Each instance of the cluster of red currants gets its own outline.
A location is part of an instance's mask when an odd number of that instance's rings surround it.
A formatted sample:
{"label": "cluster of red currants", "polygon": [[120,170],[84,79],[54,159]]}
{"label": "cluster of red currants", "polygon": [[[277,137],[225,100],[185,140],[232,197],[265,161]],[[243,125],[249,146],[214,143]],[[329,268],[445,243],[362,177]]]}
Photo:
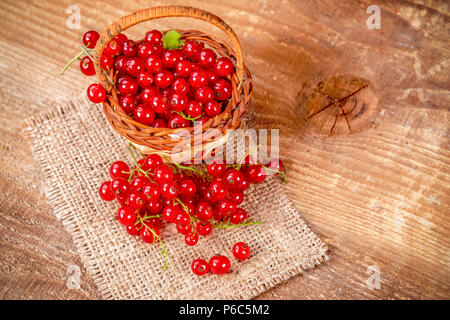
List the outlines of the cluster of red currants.
{"label": "cluster of red currants", "polygon": [[163,158],[156,154],[151,154],[137,161],[132,169],[123,161],[117,161],[112,164],[109,170],[111,180],[102,183],[99,189],[99,196],[106,201],[117,200],[121,206],[117,212],[117,218],[130,235],[139,235],[143,241],[149,243],[160,242],[165,252],[161,239],[161,231],[168,224],[175,224],[178,233],[184,236],[185,243],[189,246],[197,245],[200,236],[207,236],[216,228],[235,228],[241,226],[260,224],[262,221],[250,221],[246,210],[238,206],[245,200],[243,191],[249,187],[250,183],[258,183],[264,181],[268,170],[284,176],[281,160],[270,161],[267,166],[260,164],[252,164],[251,157],[247,156],[244,161],[238,164],[229,165],[213,162],[204,170],[172,162],[164,162]]}
{"label": "cluster of red currants", "polygon": [[[221,275],[229,272],[231,265],[229,258],[223,255],[215,255],[208,262],[202,259],[197,259],[192,262],[191,267],[192,272],[197,275],[205,275],[210,271],[215,274]],[[233,246],[232,250],[233,256],[237,259],[241,261],[247,259],[250,254],[250,247],[246,243],[242,242],[238,242]]]}
{"label": "cluster of red currants", "polygon": [[[114,85],[117,90],[119,103],[126,113],[140,123],[157,128],[176,128],[192,126],[194,121],[205,121],[212,117],[219,115],[223,110],[232,94],[232,87],[229,77],[234,72],[235,66],[229,57],[217,57],[215,52],[209,48],[205,48],[202,42],[184,41],[180,39],[181,35],[176,31],[168,31],[164,36],[159,30],[153,30],[146,33],[144,40],[140,42],[136,42],[127,38],[124,34],[117,35],[107,44],[101,56],[100,65],[109,78],[112,69]],[[86,75],[94,75],[95,71],[89,50],[95,47],[99,34],[95,31],[88,31],[83,35],[84,50],[85,56],[80,59],[80,69]],[[96,83],[89,86],[87,90],[88,98],[95,103],[106,101],[107,93],[101,84]]]}

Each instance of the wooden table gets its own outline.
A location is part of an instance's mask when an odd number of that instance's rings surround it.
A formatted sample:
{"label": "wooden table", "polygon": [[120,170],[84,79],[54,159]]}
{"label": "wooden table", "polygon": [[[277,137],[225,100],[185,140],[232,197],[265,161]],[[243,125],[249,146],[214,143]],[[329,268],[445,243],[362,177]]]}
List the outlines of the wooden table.
{"label": "wooden table", "polygon": [[[447,1],[427,1],[426,6],[419,1],[312,1],[202,1],[169,1],[173,4],[194,5],[217,14],[231,24],[239,36],[245,53],[245,60],[254,77],[255,89],[250,115],[254,126],[281,128],[281,153],[288,170],[290,196],[311,226],[330,247],[331,260],[264,293],[258,298],[273,299],[345,299],[450,298],[449,204],[450,161],[449,154],[450,57],[449,34],[449,6]],[[81,29],[68,29],[66,9],[73,1],[45,1],[1,0],[0,5],[0,155],[0,298],[88,299],[100,297],[93,282],[83,272],[80,290],[68,289],[66,285],[68,265],[81,265],[70,237],[52,214],[39,185],[37,167],[30,152],[30,141],[26,134],[24,119],[54,103],[84,94],[87,86],[93,79],[82,76],[75,66],[63,76],[58,75],[59,70],[79,49],[81,35],[88,29],[101,29],[120,16],[146,6],[147,1],[75,1],[81,11]],[[302,104],[299,99],[308,81],[324,79],[338,74],[350,74],[368,79],[378,100],[375,127],[367,126],[355,134],[327,134],[316,120],[300,118]],[[210,31],[209,25],[184,19],[165,19],[133,29],[135,38],[151,27],[163,29],[190,26]],[[372,13],[365,12],[370,4],[378,4],[381,11],[381,29],[368,29],[366,21]],[[370,277],[369,266],[380,269],[381,288],[367,288],[366,280]],[[155,5],[167,4],[167,1],[150,1]]]}

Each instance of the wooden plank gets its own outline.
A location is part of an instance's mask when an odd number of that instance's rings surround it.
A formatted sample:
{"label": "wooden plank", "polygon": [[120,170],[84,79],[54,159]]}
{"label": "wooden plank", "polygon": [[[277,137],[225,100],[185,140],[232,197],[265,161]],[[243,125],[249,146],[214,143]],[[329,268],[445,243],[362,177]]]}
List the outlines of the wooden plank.
{"label": "wooden plank", "polygon": [[[450,180],[449,151],[449,10],[446,1],[384,1],[380,4],[382,30],[368,30],[366,25],[368,1],[250,1],[201,1],[172,1],[184,5],[193,4],[218,15],[229,22],[239,36],[244,50],[245,60],[255,79],[255,90],[250,113],[254,126],[281,128],[281,154],[286,163],[290,180],[289,193],[304,217],[330,246],[331,260],[318,268],[292,279],[259,296],[268,299],[329,298],[449,298],[449,184]],[[92,81],[73,68],[62,77],[57,74],[66,61],[76,53],[82,33],[89,28],[100,29],[121,16],[147,4],[137,1],[76,1],[81,10],[81,31],[66,28],[68,1],[21,1],[5,0],[0,3],[0,94],[1,98],[0,141],[1,152],[0,163],[0,298],[29,298],[86,299],[99,297],[95,285],[82,273],[81,290],[71,290],[66,287],[68,265],[81,265],[70,237],[52,214],[40,189],[36,166],[30,155],[29,141],[24,132],[24,119],[55,99],[62,100],[85,94],[85,89]],[[381,120],[377,127],[351,135],[317,135],[316,124],[301,118],[299,95],[308,82],[327,78],[338,74],[351,74],[370,80],[380,99]],[[134,28],[130,33],[137,38],[148,28],[193,27],[210,30],[206,24],[185,19],[166,19]],[[376,264],[381,270],[381,290],[371,290],[366,286],[367,268]],[[162,5],[164,1],[153,1],[154,5]]]}

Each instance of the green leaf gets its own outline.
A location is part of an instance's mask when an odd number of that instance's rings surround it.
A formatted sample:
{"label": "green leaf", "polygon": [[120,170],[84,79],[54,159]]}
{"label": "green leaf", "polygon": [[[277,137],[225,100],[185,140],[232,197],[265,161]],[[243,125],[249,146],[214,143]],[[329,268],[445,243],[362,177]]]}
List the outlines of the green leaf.
{"label": "green leaf", "polygon": [[163,43],[163,47],[166,49],[177,49],[184,44],[184,41],[180,40],[181,36],[181,34],[174,30],[170,30],[172,31],[169,31],[164,35],[162,39]]}

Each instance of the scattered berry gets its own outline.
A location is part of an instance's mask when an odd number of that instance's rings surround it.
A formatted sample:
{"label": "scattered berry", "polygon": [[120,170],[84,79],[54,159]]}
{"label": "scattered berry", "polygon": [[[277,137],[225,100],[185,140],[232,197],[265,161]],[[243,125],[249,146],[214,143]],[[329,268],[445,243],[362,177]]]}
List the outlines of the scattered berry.
{"label": "scattered berry", "polygon": [[242,242],[238,242],[233,246],[232,251],[235,258],[242,261],[248,258],[250,254],[250,248],[246,243]]}
{"label": "scattered berry", "polygon": [[209,266],[208,262],[202,259],[197,259],[193,261],[191,265],[191,269],[193,273],[200,276],[203,275],[207,274],[209,271]]}

